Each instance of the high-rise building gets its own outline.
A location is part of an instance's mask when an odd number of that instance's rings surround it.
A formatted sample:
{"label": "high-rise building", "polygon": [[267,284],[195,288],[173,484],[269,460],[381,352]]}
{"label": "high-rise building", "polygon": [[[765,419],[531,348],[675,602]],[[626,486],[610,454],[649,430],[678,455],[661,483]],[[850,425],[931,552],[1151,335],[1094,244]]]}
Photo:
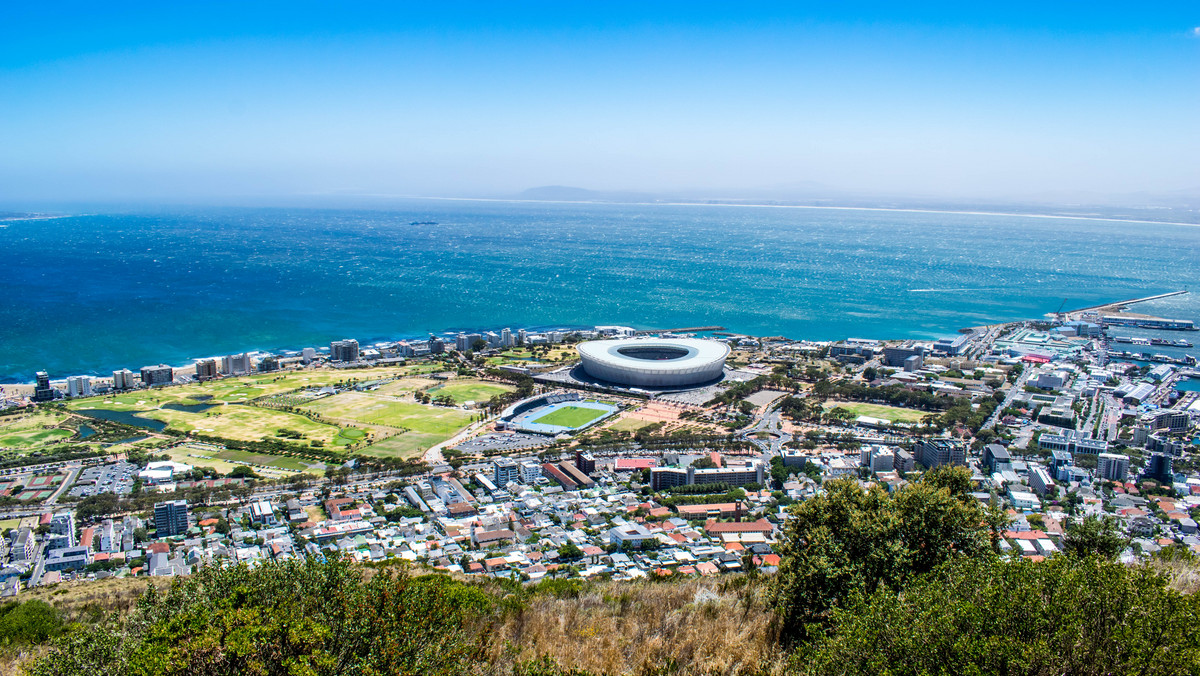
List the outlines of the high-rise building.
{"label": "high-rise building", "polygon": [[188,531],[188,504],[186,500],[175,500],[155,504],[154,513],[157,537],[167,537],[184,534]]}
{"label": "high-rise building", "polygon": [[55,397],[55,391],[51,388],[48,373],[40,371],[35,374],[36,382],[33,400],[39,402],[52,401]]}
{"label": "high-rise building", "polygon": [[501,336],[493,331],[489,331],[483,334],[483,339],[487,342],[489,347],[497,347],[501,346]]}
{"label": "high-rise building", "polygon": [[302,350],[302,360],[305,365],[309,364],[313,362],[316,358],[316,350],[311,347],[307,347]]}
{"label": "high-rise building", "polygon": [[504,347],[512,347],[514,344],[513,334],[509,328],[503,328],[500,334],[501,340],[501,345]]}
{"label": "high-rise building", "polygon": [[279,369],[279,358],[273,355],[268,355],[261,359],[258,365],[257,370],[261,372],[271,372]]}
{"label": "high-rise building", "polygon": [[1145,476],[1158,481],[1164,484],[1169,484],[1173,483],[1173,459],[1171,455],[1160,453],[1154,453],[1149,458],[1146,465]]}
{"label": "high-rise building", "polygon": [[1102,453],[1097,454],[1097,476],[1103,479],[1113,481],[1125,481],[1128,475],[1129,463],[1129,457],[1125,455]]}
{"label": "high-rise building", "polygon": [[522,346],[526,344],[527,340],[527,331],[524,329],[519,329],[517,333],[517,344]]}
{"label": "high-rise building", "polygon": [[586,475],[589,475],[595,472],[596,463],[594,457],[589,453],[585,453],[582,451],[576,451],[575,456],[575,467]]}
{"label": "high-rise building", "polygon": [[250,354],[246,353],[229,355],[222,358],[221,363],[221,372],[226,375],[237,374],[243,374],[251,372],[252,368],[252,360]]}
{"label": "high-rise building", "polygon": [[467,341],[467,334],[459,332],[455,339],[455,349],[460,352],[466,352],[469,348],[469,344]]}
{"label": "high-rise building", "polygon": [[173,368],[165,364],[161,364],[156,366],[147,366],[141,368],[140,373],[143,384],[149,387],[160,385],[166,385],[173,382]]}
{"label": "high-rise building", "polygon": [[428,342],[429,352],[432,354],[442,354],[445,350],[445,342],[439,337],[435,336],[431,336]]}
{"label": "high-rise building", "polygon": [[919,441],[913,448],[918,461],[922,463],[928,470],[945,464],[966,465],[966,449],[964,444],[948,440],[936,439]]}
{"label": "high-rise building", "polygon": [[68,391],[68,395],[72,397],[84,397],[91,396],[92,392],[91,383],[91,378],[87,376],[74,376],[67,379]]}
{"label": "high-rise building", "polygon": [[113,388],[119,390],[126,390],[136,388],[136,383],[134,379],[134,373],[128,369],[113,371]]}
{"label": "high-rise building", "polygon": [[215,359],[200,360],[196,364],[196,379],[201,382],[216,378],[218,374],[218,367]]}
{"label": "high-rise building", "polygon": [[494,474],[493,481],[497,487],[502,488],[506,486],[509,482],[520,482],[521,476],[520,466],[513,460],[509,458],[502,458],[494,461]]}
{"label": "high-rise building", "polygon": [[359,344],[357,340],[353,339],[345,339],[331,342],[330,349],[330,360],[334,362],[355,362],[359,361]]}

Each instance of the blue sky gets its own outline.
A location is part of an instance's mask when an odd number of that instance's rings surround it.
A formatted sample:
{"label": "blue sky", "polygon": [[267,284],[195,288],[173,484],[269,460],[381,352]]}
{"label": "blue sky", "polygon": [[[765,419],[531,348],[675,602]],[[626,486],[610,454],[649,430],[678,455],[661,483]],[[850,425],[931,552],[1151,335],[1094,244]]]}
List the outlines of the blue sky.
{"label": "blue sky", "polygon": [[226,198],[325,194],[502,195],[541,185],[740,196],[801,188],[891,195],[996,198],[1200,190],[1200,4],[1003,3],[985,7],[853,3],[801,6],[584,4],[352,3],[207,3],[0,5],[0,200]]}

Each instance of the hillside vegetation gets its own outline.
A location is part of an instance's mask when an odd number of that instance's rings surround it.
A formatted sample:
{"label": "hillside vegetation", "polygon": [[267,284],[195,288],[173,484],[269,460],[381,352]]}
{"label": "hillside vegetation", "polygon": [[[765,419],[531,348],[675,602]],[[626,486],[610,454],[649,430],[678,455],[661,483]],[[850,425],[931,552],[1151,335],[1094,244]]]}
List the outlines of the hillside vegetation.
{"label": "hillside vegetation", "polygon": [[[20,649],[27,673],[37,675],[287,674],[292,675],[385,674],[533,676],[680,675],[772,676],[786,674],[1200,674],[1200,599],[1191,593],[1197,565],[1188,553],[1176,552],[1149,565],[1125,566],[1112,559],[1124,544],[1108,523],[1093,521],[1070,532],[1065,554],[1043,562],[1015,561],[995,554],[1000,519],[969,496],[970,481],[961,471],[937,471],[892,495],[848,481],[831,482],[825,495],[795,506],[784,537],[783,560],[775,576],[753,572],[720,578],[620,582],[547,579],[535,584],[438,574],[397,565],[357,565],[341,559],[271,562],[256,566],[209,567],[166,588],[147,587],[133,606],[119,594],[110,614],[61,609],[58,627],[21,634],[20,622],[0,626],[14,659]],[[45,624],[50,605],[25,612]]]}

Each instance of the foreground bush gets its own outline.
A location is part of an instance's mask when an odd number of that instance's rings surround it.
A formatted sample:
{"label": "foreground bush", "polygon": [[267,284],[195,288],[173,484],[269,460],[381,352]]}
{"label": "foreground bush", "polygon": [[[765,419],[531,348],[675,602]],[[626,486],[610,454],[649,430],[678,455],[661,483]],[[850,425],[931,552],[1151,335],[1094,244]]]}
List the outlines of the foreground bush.
{"label": "foreground bush", "polygon": [[297,676],[401,674],[445,675],[469,672],[479,652],[476,629],[494,607],[492,597],[479,589],[439,576],[411,577],[403,572],[381,571],[366,582],[358,568],[345,561],[308,559],[249,568],[244,565],[206,568],[190,578],[177,580],[165,594],[150,588],[131,615],[70,633],[28,670],[34,676],[172,675],[285,674]]}
{"label": "foreground bush", "polygon": [[813,674],[980,674],[1079,675],[1130,674],[1157,675],[1200,674],[1200,636],[1195,632],[1200,616],[1200,598],[1169,589],[1167,577],[1146,566],[1127,566],[1099,557],[1080,558],[1060,556],[1041,563],[995,559],[959,560],[913,582],[900,593],[884,588],[860,597],[833,614],[834,630],[803,657],[801,671]]}
{"label": "foreground bush", "polygon": [[783,558],[776,583],[775,599],[784,638],[803,642],[821,634],[829,624],[830,612],[843,606],[856,595],[869,594],[881,588],[899,590],[912,578],[928,573],[953,558],[987,558],[995,555],[999,534],[1006,518],[1000,511],[985,509],[972,495],[971,475],[963,468],[943,467],[927,472],[920,481],[903,487],[891,495],[878,486],[866,490],[851,478],[827,482],[824,493],[792,507],[779,551]]}

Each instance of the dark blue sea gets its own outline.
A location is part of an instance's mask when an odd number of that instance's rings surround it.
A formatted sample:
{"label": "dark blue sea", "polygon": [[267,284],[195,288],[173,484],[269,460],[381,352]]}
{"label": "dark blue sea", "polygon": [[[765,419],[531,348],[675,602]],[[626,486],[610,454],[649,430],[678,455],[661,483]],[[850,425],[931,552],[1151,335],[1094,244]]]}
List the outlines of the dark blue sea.
{"label": "dark blue sea", "polygon": [[[155,363],[184,364],[191,359],[251,349],[297,349],[348,336],[367,342],[467,329],[624,324],[646,329],[722,325],[735,332],[817,339],[944,336],[981,323],[1037,317],[1056,310],[1200,286],[1200,228],[1192,226],[965,214],[711,206],[609,205],[412,200],[386,210],[162,208],[7,222],[0,229],[0,382],[28,382],[42,368],[55,378]],[[1200,320],[1200,297],[1190,295],[1140,307],[1140,311]]]}

